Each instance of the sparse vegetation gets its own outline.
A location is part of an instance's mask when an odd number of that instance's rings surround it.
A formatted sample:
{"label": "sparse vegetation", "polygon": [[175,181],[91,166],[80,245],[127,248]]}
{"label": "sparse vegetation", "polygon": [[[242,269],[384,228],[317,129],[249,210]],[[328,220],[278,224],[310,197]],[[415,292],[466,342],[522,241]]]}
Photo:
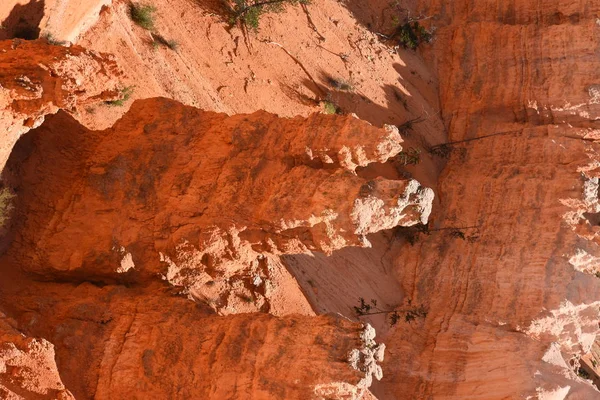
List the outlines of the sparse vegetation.
{"label": "sparse vegetation", "polygon": [[433,34],[416,20],[409,20],[407,22],[398,25],[395,31],[392,35],[392,39],[396,39],[402,45],[406,48],[409,48],[413,50],[417,49],[421,43],[430,43],[433,38]]}
{"label": "sparse vegetation", "polygon": [[179,43],[174,40],[166,38],[155,30],[155,17],[154,13],[158,10],[153,5],[141,4],[132,3],[130,6],[130,17],[136,24],[145,29],[150,31],[150,35],[152,39],[150,43],[154,49],[163,46],[175,51],[179,48]]}
{"label": "sparse vegetation", "polygon": [[230,8],[230,22],[232,26],[237,23],[241,23],[247,27],[256,30],[259,28],[259,22],[262,15],[271,12],[282,12],[286,4],[287,5],[309,4],[310,0],[232,0],[233,4]]}
{"label": "sparse vegetation", "polygon": [[460,140],[443,143],[430,147],[428,150],[430,154],[443,158],[448,158],[455,148],[457,144],[461,144],[469,142],[476,141],[496,136],[510,134],[517,134],[522,131],[504,131],[491,134],[480,136],[479,137]]}
{"label": "sparse vegetation", "polygon": [[417,306],[412,306],[411,300],[408,300],[408,304],[406,308],[399,308],[397,307],[389,310],[385,310],[378,308],[376,299],[372,299],[367,303],[364,298],[360,297],[359,300],[359,305],[353,307],[355,312],[358,317],[369,315],[384,314],[388,314],[390,326],[396,325],[400,320],[404,319],[405,322],[409,323],[418,318],[425,318],[427,315],[427,311],[423,305]]}
{"label": "sparse vegetation", "polygon": [[147,30],[154,30],[155,18],[154,14],[157,10],[155,6],[144,4],[140,4],[132,3],[129,10],[131,19],[138,25],[143,28]]}
{"label": "sparse vegetation", "polygon": [[407,99],[397,90],[395,89],[393,92],[395,99],[402,104],[406,111],[407,110],[408,111],[409,110],[408,103]]}
{"label": "sparse vegetation", "polygon": [[238,294],[238,297],[246,303],[250,304],[254,302],[254,298],[251,296],[243,294]]}
{"label": "sparse vegetation", "polygon": [[442,158],[449,158],[450,154],[452,153],[453,149],[452,145],[449,143],[444,143],[432,147],[429,149],[429,153],[433,155]]}
{"label": "sparse vegetation", "polygon": [[322,101],[323,113],[331,115],[331,114],[335,114],[339,113],[339,108],[333,102],[329,100],[324,100],[326,101]]}
{"label": "sparse vegetation", "polygon": [[419,241],[421,232],[427,235],[430,234],[428,229],[428,225],[419,224],[414,226],[409,227],[405,227],[399,226],[394,229],[394,237],[401,239],[405,239],[412,247]]}
{"label": "sparse vegetation", "polygon": [[9,219],[11,213],[14,208],[13,203],[14,198],[16,197],[14,193],[9,189],[5,187],[0,190],[0,227],[5,226]]}
{"label": "sparse vegetation", "polygon": [[404,166],[409,165],[415,165],[419,164],[421,160],[420,158],[421,150],[417,148],[410,147],[407,149],[402,151],[396,156],[399,162]]}
{"label": "sparse vegetation", "polygon": [[424,120],[426,119],[421,116],[414,118],[407,121],[398,126],[397,127],[400,133],[406,135],[411,131],[414,129],[414,125],[421,122],[426,121]]}
{"label": "sparse vegetation", "polygon": [[134,88],[133,86],[129,86],[122,88],[120,91],[120,95],[119,99],[115,100],[105,101],[105,104],[111,106],[122,106],[126,103],[125,102],[129,100],[132,94],[133,94]]}
{"label": "sparse vegetation", "polygon": [[68,43],[66,41],[62,41],[55,38],[52,33],[47,33],[43,35],[43,36],[49,44],[53,45],[64,46]]}
{"label": "sparse vegetation", "polygon": [[577,375],[582,378],[587,380],[591,380],[591,377],[589,373],[584,369],[580,367],[576,370]]}

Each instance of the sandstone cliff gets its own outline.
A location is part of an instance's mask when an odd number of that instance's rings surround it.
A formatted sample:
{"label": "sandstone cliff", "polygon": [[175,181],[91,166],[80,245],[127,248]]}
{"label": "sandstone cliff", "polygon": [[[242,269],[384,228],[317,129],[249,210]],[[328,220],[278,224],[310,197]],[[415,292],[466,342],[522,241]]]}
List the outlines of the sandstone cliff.
{"label": "sandstone cliff", "polygon": [[[231,115],[201,111],[164,98],[127,102],[127,109],[93,106],[72,114],[89,128],[61,112],[20,140],[2,177],[17,195],[6,254],[0,260],[0,310],[13,319],[0,327],[2,344],[0,390],[11,395],[89,398],[241,398],[371,398],[366,386],[380,399],[592,399],[600,397],[596,388],[578,373],[579,357],[593,349],[600,321],[598,152],[600,99],[600,7],[588,1],[408,2],[326,0],[263,19],[261,31],[250,34],[227,26],[211,1],[157,0],[157,30],[180,43],[178,51],[150,47],[148,33],[130,21],[126,2],[115,2],[98,15],[101,0],[47,2],[41,27],[60,31],[60,39],[74,40],[96,51],[112,52],[128,75],[122,81],[136,86],[133,98],[165,97]],[[384,44],[380,38],[409,9],[435,32],[435,41],[416,52]],[[386,313],[356,318],[357,298],[373,299],[384,310],[417,303],[427,310],[426,317],[390,326]],[[57,100],[45,109],[37,104],[21,114],[8,106],[26,87],[6,93],[6,120],[20,128],[4,151],[43,114],[65,106]],[[348,116],[309,116],[323,100],[332,101],[345,113],[354,113],[374,126]],[[392,155],[414,146],[422,149],[420,165],[399,165]],[[377,129],[422,115],[425,119],[401,139],[393,128]],[[429,234],[390,230],[391,226],[424,223],[430,214]],[[372,330],[328,312],[375,325],[387,350],[371,341]],[[330,78],[351,82],[353,90],[336,90]],[[104,88],[103,74],[83,87]],[[430,215],[431,192],[416,181],[434,189],[436,201]],[[8,83],[21,73],[17,67],[6,74]],[[261,110],[298,117],[284,120]],[[77,12],[64,19],[60,13],[69,8]],[[87,95],[69,104],[84,104]]]}
{"label": "sandstone cliff", "polygon": [[598,99],[600,27],[596,21],[600,8],[588,2],[485,2],[423,3],[422,14],[433,16],[431,23],[437,27],[435,44],[427,54],[439,75],[441,105],[450,141],[488,137],[452,145],[450,158],[438,184],[441,209],[434,217],[434,227],[476,226],[478,238],[473,242],[452,239],[440,231],[401,253],[396,262],[397,275],[412,300],[427,303],[430,310],[425,327],[417,334],[395,329],[386,339],[391,356],[384,366],[385,382],[374,391],[384,399],[407,393],[410,398],[458,398],[481,399],[524,398],[590,399],[600,397],[595,388],[575,374],[577,359],[590,349],[598,331],[600,282],[591,268],[584,268],[586,253],[593,266],[597,255],[597,145],[595,141],[600,107]]}
{"label": "sandstone cliff", "polygon": [[[283,119],[264,112],[234,116],[205,112],[164,98],[136,102],[122,119],[106,131],[92,131],[62,111],[20,138],[3,172],[3,184],[16,193],[6,253],[0,262],[4,277],[0,289],[2,306],[16,322],[14,330],[34,337],[47,350],[40,356],[9,357],[13,370],[5,370],[6,393],[17,397],[22,386],[46,395],[51,389],[76,398],[122,398],[134,390],[141,399],[151,393],[159,398],[364,398],[373,379],[380,379],[384,348],[376,346],[373,329],[340,316],[314,317],[294,278],[277,259],[278,254],[320,251],[327,253],[348,246],[370,246],[367,235],[385,229],[428,222],[434,193],[414,180],[370,179],[358,176],[355,169],[384,161],[402,151],[402,139],[395,127],[376,128],[354,117],[315,115],[305,118]],[[52,359],[52,342],[55,346],[57,367],[65,383],[37,384],[38,368],[45,368],[41,360],[35,364],[22,357]],[[261,311],[273,314],[308,314],[278,318],[266,314],[217,317],[214,313],[235,314]],[[22,346],[9,336],[4,343],[7,349]],[[23,378],[17,371],[28,368]]]}
{"label": "sandstone cliff", "polygon": [[308,118],[282,119],[263,112],[232,117],[197,110],[163,98],[137,102],[113,128],[99,132],[90,131],[64,115],[57,116],[18,143],[4,172],[3,180],[19,194],[13,231],[16,238],[8,254],[27,270],[48,279],[76,276],[102,280],[133,279],[138,275],[160,276],[221,310],[238,296],[269,310],[269,297],[280,290],[277,279],[293,282],[286,270],[268,260],[267,254],[296,253],[309,250],[329,252],[347,246],[370,246],[366,235],[399,225],[408,226],[427,222],[434,193],[414,180],[363,179],[354,173],[355,167],[383,161],[401,151],[401,139],[396,128],[377,129],[352,117],[314,115]]}
{"label": "sandstone cliff", "polygon": [[3,168],[12,148],[19,137],[30,129],[38,126],[43,122],[45,114],[56,113],[60,108],[74,114],[86,106],[118,97],[118,78],[120,74],[116,65],[110,56],[86,50],[80,47],[51,46],[43,41],[32,42],[16,39],[0,41],[0,168]]}

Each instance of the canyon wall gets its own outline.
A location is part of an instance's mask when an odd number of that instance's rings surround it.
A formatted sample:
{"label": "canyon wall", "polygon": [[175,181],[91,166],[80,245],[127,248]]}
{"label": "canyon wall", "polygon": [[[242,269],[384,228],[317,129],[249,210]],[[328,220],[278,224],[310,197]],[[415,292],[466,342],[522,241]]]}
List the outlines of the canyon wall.
{"label": "canyon wall", "polygon": [[[367,235],[389,228],[427,223],[434,195],[414,179],[361,178],[356,168],[384,162],[402,150],[402,140],[396,127],[377,128],[353,116],[321,115],[283,119],[265,112],[232,116],[202,111],[164,98],[139,101],[109,130],[91,131],[65,112],[46,117],[43,123],[19,138],[2,173],[2,184],[15,193],[9,227],[3,241],[8,247],[0,262],[4,279],[0,284],[1,307],[12,319],[1,346],[26,353],[22,356],[5,355],[11,368],[0,371],[6,394],[15,397],[28,388],[41,395],[82,398],[122,398],[133,392],[137,397],[180,398],[368,398],[372,379],[381,379],[385,347],[377,345],[373,328],[337,315],[315,317],[296,282],[275,256],[320,251],[326,253],[348,246],[370,246]],[[47,363],[50,375],[60,373],[61,381],[50,384],[36,382]],[[27,346],[13,338],[22,334],[33,338]],[[54,47],[42,41],[30,44],[37,50]],[[37,343],[45,349],[40,356],[31,347]],[[60,82],[69,75],[49,74]],[[55,351],[56,365],[51,363]]]}
{"label": "canyon wall", "polygon": [[437,185],[441,208],[432,218],[432,227],[476,227],[464,230],[466,241],[438,230],[398,255],[395,269],[404,289],[414,302],[427,304],[430,313],[419,331],[393,329],[385,339],[391,356],[384,364],[385,380],[374,391],[381,398],[396,398],[402,392],[409,398],[461,399],[546,398],[592,399],[600,396],[595,387],[575,374],[578,357],[589,351],[599,330],[600,280],[594,275],[598,253],[598,146],[595,141],[598,135],[600,64],[600,8],[590,2],[529,1],[497,2],[439,2],[422,3],[421,14],[432,17],[427,26],[436,26],[434,44],[424,53],[439,75],[441,108],[450,141],[469,140],[445,147],[451,155]]}
{"label": "canyon wall", "polygon": [[[129,20],[127,3],[117,2],[98,14],[102,1],[85,2],[59,39],[76,40],[94,51],[23,41],[1,42],[2,121],[10,135],[1,138],[5,160],[19,136],[3,174],[3,184],[16,194],[13,217],[0,243],[7,250],[0,260],[0,393],[6,397],[97,398],[266,398],[370,399],[374,395],[381,399],[594,399],[599,391],[576,373],[580,357],[591,349],[599,329],[598,228],[600,73],[600,7],[585,1],[429,2],[392,5],[386,1],[338,3],[330,0],[265,17],[258,33],[228,27],[211,2],[157,1],[157,30],[181,45],[177,51],[151,47],[148,33]],[[426,18],[422,23],[435,31],[435,39],[416,53],[379,40],[403,5]],[[427,316],[391,325],[385,314],[358,317],[353,307],[361,296],[387,309],[409,304],[424,306]],[[133,98],[168,97],[124,102],[125,108],[102,104],[128,85],[135,85]],[[55,7],[78,7],[74,2],[47,2],[40,28],[62,20]],[[395,155],[414,146],[423,150],[419,165],[403,166]],[[331,100],[346,116],[309,115]],[[425,119],[401,136],[394,126],[416,117]],[[428,222],[429,234],[412,231],[389,229]],[[376,344],[367,321],[377,327],[385,347]],[[182,105],[178,102],[220,112],[247,113],[229,116]],[[352,91],[336,88],[340,81],[350,82]],[[0,6],[0,17],[16,8]],[[303,115],[285,120],[260,108],[285,116]],[[115,60],[96,51],[115,52]]]}

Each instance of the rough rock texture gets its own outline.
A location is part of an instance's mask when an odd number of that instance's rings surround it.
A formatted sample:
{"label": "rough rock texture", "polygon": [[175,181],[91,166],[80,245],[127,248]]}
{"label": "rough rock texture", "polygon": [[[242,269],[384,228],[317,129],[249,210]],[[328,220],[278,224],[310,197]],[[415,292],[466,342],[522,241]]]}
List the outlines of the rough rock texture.
{"label": "rough rock texture", "polygon": [[[436,28],[435,42],[422,50],[433,71],[428,71],[415,53],[387,48],[372,31],[384,32],[401,3],[381,0],[322,1],[263,18],[261,32],[248,35],[236,28],[228,30],[212,1],[156,0],[158,32],[179,42],[179,51],[150,47],[149,34],[129,21],[126,2],[117,2],[101,14],[99,23],[82,36],[80,41],[97,50],[115,52],[136,86],[134,97],[168,96],[203,108],[231,113],[264,109],[288,116],[318,110],[317,102],[328,99],[380,127],[421,115],[427,119],[412,131],[409,145],[424,148],[444,142],[437,106],[450,141],[470,140],[452,145],[448,162],[436,186],[440,162],[423,153],[422,164],[399,171],[435,188],[439,206],[432,212],[431,233],[410,246],[377,231],[426,219],[431,195],[383,161],[399,149],[394,131],[378,130],[347,117],[280,120],[266,113],[230,117],[200,112],[162,99],[139,102],[114,128],[101,132],[88,130],[61,113],[21,141],[4,176],[19,196],[9,252],[1,261],[0,302],[20,332],[54,343],[63,384],[78,398],[149,398],[358,398],[370,378],[379,399],[594,399],[598,391],[575,373],[581,355],[590,351],[598,330],[600,298],[598,224],[600,81],[600,8],[590,1],[426,1],[412,14],[432,16],[422,23]],[[369,329],[332,316],[313,317],[305,296],[316,312],[339,311],[352,315],[358,296],[375,299],[388,310],[409,300],[427,307],[428,317],[386,328],[384,358]],[[111,124],[125,109],[95,107],[82,118]],[[329,78],[347,80],[354,90],[338,90]],[[388,325],[381,315],[363,318],[378,327]],[[260,310],[279,315],[302,313],[306,316],[241,314]],[[341,248],[373,242],[373,250]],[[466,226],[464,240],[450,228]],[[332,259],[309,251],[332,252]],[[434,86],[439,77],[439,102]]]}
{"label": "rough rock texture", "polygon": [[61,380],[55,361],[54,346],[46,340],[27,337],[14,328],[15,322],[0,313],[0,398],[8,400],[48,398],[60,400],[74,400],[73,396],[65,387]]}
{"label": "rough rock texture", "polygon": [[[146,285],[106,285],[102,287],[88,283],[72,284],[30,281],[19,273],[18,267],[2,259],[2,273],[7,279],[0,282],[0,297],[3,305],[28,335],[31,330],[55,344],[57,365],[64,383],[77,399],[215,398],[260,399],[299,398],[325,398],[317,394],[325,387],[330,389],[327,398],[342,399],[358,398],[366,390],[358,385],[366,373],[354,370],[348,362],[348,355],[353,349],[363,347],[362,326],[339,316],[294,316],[279,318],[264,313],[217,316],[207,307],[176,295],[163,283],[156,280]],[[42,371],[33,371],[33,376],[43,377]],[[27,286],[17,286],[14,282],[27,282]],[[52,381],[53,389],[60,385]]]}
{"label": "rough rock texture", "polygon": [[78,108],[117,97],[117,91],[119,71],[111,57],[75,46],[69,48],[49,45],[44,41],[27,41],[16,39],[11,41],[0,41],[0,169],[3,168],[13,146],[20,136],[31,128],[39,126],[44,121],[44,116],[62,109],[72,113],[78,113]]}
{"label": "rough rock texture", "polygon": [[[283,13],[266,14],[261,19],[259,32],[246,32],[238,27],[230,28],[220,0],[191,1],[187,0],[154,0],[156,32],[178,43],[177,52],[162,46],[153,49],[149,33],[132,22],[129,16],[127,2],[115,2],[101,14],[98,23],[85,33],[77,43],[87,48],[114,54],[127,75],[125,84],[136,86],[131,99],[163,96],[208,110],[233,114],[264,110],[283,116],[289,117],[323,111],[323,100],[329,100],[346,113],[353,113],[377,126],[388,124],[399,125],[411,118],[423,115],[428,118],[420,124],[422,133],[441,141],[444,133],[438,113],[435,78],[412,51],[391,48],[380,42],[377,35],[358,24],[343,2],[335,0],[321,0],[305,6],[288,6]],[[121,110],[96,107],[89,118],[108,127],[122,114]],[[423,153],[422,162],[430,167],[420,170],[414,178],[430,188],[436,181],[438,168],[431,164],[428,156]],[[352,90],[340,90],[335,81],[350,84]],[[408,146],[415,146],[410,138],[406,138]]]}
{"label": "rough rock texture", "polygon": [[97,132],[88,130],[63,113],[18,142],[3,178],[18,194],[13,243],[9,253],[24,268],[47,279],[78,276],[90,279],[135,280],[137,276],[160,275],[171,283],[189,289],[193,297],[210,301],[217,310],[226,307],[230,290],[260,309],[273,290],[270,286],[277,275],[269,271],[278,267],[282,278],[289,280],[287,272],[263,254],[303,252],[307,249],[327,252],[351,245],[369,246],[366,234],[400,225],[408,226],[427,221],[433,197],[431,189],[421,187],[415,180],[364,179],[354,173],[355,167],[383,161],[401,150],[401,138],[395,128],[380,129],[351,117],[315,115],[308,118],[282,119],[264,112],[234,116],[204,112],[163,98],[136,102],[124,118],[109,130]]}
{"label": "rough rock texture", "polygon": [[[374,343],[374,330],[339,316],[288,316],[283,318],[249,312],[278,310],[278,314],[313,313],[306,305],[294,304],[281,311],[280,297],[303,298],[296,283],[274,255],[283,252],[336,249],[348,245],[368,245],[365,234],[399,224],[410,225],[428,220],[432,198],[431,190],[410,181],[360,178],[354,171],[359,166],[384,161],[401,150],[401,139],[396,128],[376,128],[353,117],[316,115],[306,118],[282,119],[264,112],[231,117],[187,107],[166,98],[137,101],[125,117],[107,131],[90,131],[66,113],[49,116],[43,124],[20,138],[3,173],[3,182],[17,193],[8,251],[1,260],[0,305],[26,335],[43,338],[7,355],[13,365],[27,364],[32,372],[19,382],[34,391],[54,390],[79,399],[156,398],[285,398],[350,399],[371,398],[368,389],[374,379],[381,379],[384,347]],[[65,386],[59,380],[51,385],[35,379],[52,359],[51,342],[55,345],[57,366]],[[192,302],[169,283],[184,287]],[[348,358],[357,350],[361,355],[356,363]],[[217,317],[213,310],[236,315]]]}
{"label": "rough rock texture", "polygon": [[454,2],[423,2],[422,14],[434,16],[429,22],[437,27],[435,43],[427,53],[439,75],[441,107],[451,141],[497,135],[455,145],[438,185],[441,208],[433,217],[432,227],[477,226],[479,238],[473,242],[452,238],[440,230],[398,255],[395,269],[404,289],[413,302],[426,304],[430,313],[417,331],[393,329],[385,339],[390,357],[385,356],[383,382],[373,390],[380,398],[491,399],[515,398],[590,399],[600,397],[596,389],[571,371],[577,358],[589,350],[599,329],[600,281],[584,263],[599,256],[598,238],[597,133],[600,108],[597,86],[600,81],[600,27],[597,21],[600,10],[597,3],[572,1]]}

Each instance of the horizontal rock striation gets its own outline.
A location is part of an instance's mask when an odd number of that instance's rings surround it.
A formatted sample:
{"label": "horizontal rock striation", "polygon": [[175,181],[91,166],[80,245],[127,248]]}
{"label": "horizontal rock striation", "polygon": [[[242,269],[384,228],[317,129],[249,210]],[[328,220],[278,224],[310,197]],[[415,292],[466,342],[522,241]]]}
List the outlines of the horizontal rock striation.
{"label": "horizontal rock striation", "polygon": [[591,383],[575,375],[579,356],[589,350],[599,329],[600,281],[584,263],[598,257],[597,172],[599,146],[595,138],[600,110],[596,88],[600,80],[598,6],[588,2],[531,1],[501,2],[433,2],[423,3],[422,14],[432,16],[431,23],[437,27],[433,49],[428,54],[439,75],[442,113],[448,128],[450,142],[469,140],[444,147],[451,156],[439,183],[440,213],[433,218],[432,228],[477,226],[472,240],[459,240],[439,231],[419,243],[416,250],[402,253],[397,260],[397,273],[412,301],[427,304],[430,313],[418,333],[397,329],[385,340],[390,352],[398,357],[384,360],[384,383],[374,392],[382,398],[467,399],[537,398],[542,399],[588,399],[600,397]]}

